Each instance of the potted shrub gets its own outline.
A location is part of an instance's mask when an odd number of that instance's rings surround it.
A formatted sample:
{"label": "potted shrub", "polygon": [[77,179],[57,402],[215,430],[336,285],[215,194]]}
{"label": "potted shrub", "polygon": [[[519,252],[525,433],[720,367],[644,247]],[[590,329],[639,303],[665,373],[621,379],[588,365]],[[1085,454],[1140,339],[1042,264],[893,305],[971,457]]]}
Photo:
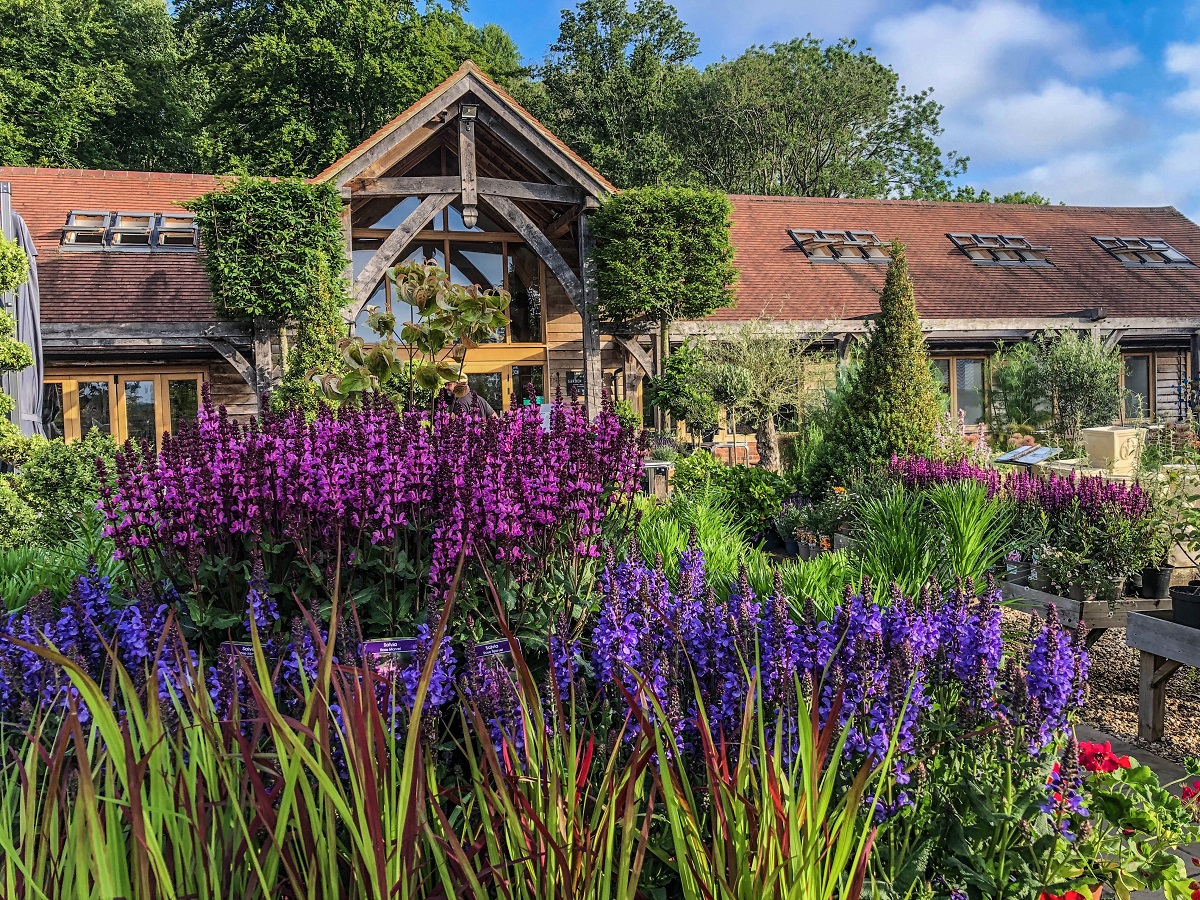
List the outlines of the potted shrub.
{"label": "potted shrub", "polygon": [[1140,596],[1147,599],[1167,599],[1175,567],[1169,562],[1174,543],[1174,530],[1168,522],[1158,521],[1151,526],[1147,537],[1146,564],[1141,573],[1141,585]]}
{"label": "potted shrub", "polygon": [[768,545],[767,549],[776,549],[783,547],[788,556],[795,556],[797,552],[796,532],[801,523],[803,514],[801,506],[794,500],[788,500],[783,505],[774,520],[774,528],[768,535],[774,539],[774,547]]}

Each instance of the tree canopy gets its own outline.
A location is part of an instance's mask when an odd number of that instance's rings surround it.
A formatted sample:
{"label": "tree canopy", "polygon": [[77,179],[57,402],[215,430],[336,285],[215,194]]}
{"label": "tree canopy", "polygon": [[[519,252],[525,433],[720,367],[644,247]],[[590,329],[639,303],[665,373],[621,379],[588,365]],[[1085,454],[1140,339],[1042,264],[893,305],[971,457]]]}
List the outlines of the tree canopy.
{"label": "tree canopy", "polygon": [[510,76],[518,70],[518,54],[512,41],[496,26],[479,29],[463,21],[457,10],[431,4],[420,12],[412,0],[297,0],[281,5],[265,0],[181,0],[178,17],[181,28],[194,48],[193,61],[210,86],[211,96],[198,144],[206,167],[220,171],[242,170],[269,175],[313,175],[350,149],[453,72],[468,57],[498,77]]}
{"label": "tree canopy", "polygon": [[563,10],[559,36],[536,71],[537,81],[525,86],[520,98],[555,132],[621,188],[681,181],[686,175],[682,149],[675,135],[682,94],[697,72],[688,62],[699,52],[698,40],[679,18],[673,6],[660,0],[638,0],[631,9],[624,0],[582,0],[574,10]]}

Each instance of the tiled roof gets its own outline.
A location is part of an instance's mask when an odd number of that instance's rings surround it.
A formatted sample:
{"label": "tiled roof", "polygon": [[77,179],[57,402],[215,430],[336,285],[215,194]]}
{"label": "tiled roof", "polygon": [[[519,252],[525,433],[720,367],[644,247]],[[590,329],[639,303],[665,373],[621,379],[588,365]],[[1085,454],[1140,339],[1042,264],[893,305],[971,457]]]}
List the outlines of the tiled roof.
{"label": "tiled roof", "polygon": [[71,210],[166,212],[177,209],[179,203],[209,191],[218,184],[215,176],[203,175],[63,169],[0,167],[0,181],[11,182],[13,209],[25,219],[38,251],[37,261],[41,292],[41,318],[47,323],[182,322],[216,321],[202,253],[166,252],[77,251],[60,249],[61,230]]}
{"label": "tiled roof", "polygon": [[[788,235],[788,229],[857,230],[874,232],[881,241],[898,239],[905,244],[919,312],[929,318],[1047,317],[1073,314],[1103,306],[1110,316],[1200,317],[1200,267],[1129,269],[1093,241],[1092,235],[1155,237],[1164,239],[1195,262],[1200,263],[1200,228],[1173,208],[1115,208],[732,196],[735,261],[741,272],[736,308],[715,311],[709,320],[731,322],[765,316],[778,320],[817,322],[878,314],[878,294],[884,282],[886,265],[863,263],[811,262]],[[988,266],[975,264],[948,239],[948,233],[1020,234],[1036,245],[1048,246],[1050,266]]]}

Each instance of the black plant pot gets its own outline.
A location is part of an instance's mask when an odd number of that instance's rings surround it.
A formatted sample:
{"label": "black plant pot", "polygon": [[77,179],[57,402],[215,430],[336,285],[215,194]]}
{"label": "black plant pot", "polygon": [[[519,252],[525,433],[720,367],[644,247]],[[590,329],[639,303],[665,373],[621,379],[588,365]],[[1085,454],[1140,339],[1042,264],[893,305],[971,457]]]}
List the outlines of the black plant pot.
{"label": "black plant pot", "polygon": [[764,535],[763,544],[763,549],[767,551],[776,551],[782,549],[784,545],[783,540],[776,531],[770,530]]}
{"label": "black plant pot", "polygon": [[793,557],[797,556],[799,551],[798,542],[794,539],[784,539],[785,551],[787,555]]}
{"label": "black plant pot", "polygon": [[1170,584],[1174,568],[1172,565],[1162,567],[1146,567],[1141,574],[1142,584],[1140,592],[1140,596],[1146,599],[1167,599],[1170,595]]}
{"label": "black plant pot", "polygon": [[1173,617],[1176,623],[1200,630],[1200,594],[1172,589],[1171,593]]}

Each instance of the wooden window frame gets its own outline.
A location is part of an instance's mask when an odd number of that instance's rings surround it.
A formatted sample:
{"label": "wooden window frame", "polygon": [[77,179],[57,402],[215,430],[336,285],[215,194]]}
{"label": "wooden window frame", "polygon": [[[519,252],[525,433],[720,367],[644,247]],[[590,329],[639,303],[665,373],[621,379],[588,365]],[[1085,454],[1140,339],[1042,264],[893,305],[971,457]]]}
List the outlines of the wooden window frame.
{"label": "wooden window frame", "polygon": [[979,422],[965,425],[967,429],[973,429],[982,430],[986,428],[986,423],[989,399],[987,395],[989,390],[988,356],[984,354],[970,353],[963,354],[939,354],[931,357],[934,362],[947,361],[948,368],[947,388],[950,400],[950,413],[957,420],[960,405],[958,401],[958,387],[957,362],[961,360],[976,361],[980,362],[983,368],[983,387],[982,410],[983,416]]}
{"label": "wooden window frame", "polygon": [[124,401],[126,381],[153,381],[155,394],[156,447],[161,448],[162,433],[172,433],[170,412],[169,383],[173,381],[196,380],[198,392],[208,379],[208,372],[191,366],[147,369],[122,368],[92,372],[84,370],[52,370],[43,377],[44,384],[63,384],[63,436],[65,441],[82,440],[78,387],[80,383],[105,382],[109,384],[109,412],[110,434],[118,443],[123,443],[128,437],[127,407]]}

